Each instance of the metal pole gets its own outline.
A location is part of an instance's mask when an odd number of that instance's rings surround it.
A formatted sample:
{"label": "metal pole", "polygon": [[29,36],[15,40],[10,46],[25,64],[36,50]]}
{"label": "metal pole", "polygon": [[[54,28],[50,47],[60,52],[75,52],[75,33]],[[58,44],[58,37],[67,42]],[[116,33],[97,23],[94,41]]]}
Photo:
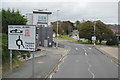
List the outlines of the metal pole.
{"label": "metal pole", "polygon": [[[95,38],[95,34],[96,26],[96,20],[94,23],[94,36]],[[94,45],[96,45],[95,42],[94,40]]]}
{"label": "metal pole", "polygon": [[12,50],[10,50],[10,72],[12,72]]}
{"label": "metal pole", "polygon": [[[58,11],[60,10],[57,10],[57,41],[58,39]],[[56,46],[58,47],[58,40]]]}
{"label": "metal pole", "polygon": [[48,13],[47,15],[47,28],[48,26]]}
{"label": "metal pole", "polygon": [[33,56],[32,61],[32,76],[34,79],[34,52],[32,52],[32,58]]}

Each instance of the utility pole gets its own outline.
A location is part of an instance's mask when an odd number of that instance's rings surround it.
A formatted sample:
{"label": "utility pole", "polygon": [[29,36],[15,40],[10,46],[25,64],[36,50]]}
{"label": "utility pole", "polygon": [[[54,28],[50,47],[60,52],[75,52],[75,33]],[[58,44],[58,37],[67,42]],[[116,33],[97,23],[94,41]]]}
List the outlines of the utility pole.
{"label": "utility pole", "polygon": [[[58,39],[58,14],[59,10],[57,10],[57,41]],[[57,47],[58,49],[58,40],[56,45]]]}
{"label": "utility pole", "polygon": [[[96,26],[96,21],[94,21],[94,38],[96,38],[95,34]],[[97,45],[95,43],[95,39],[94,41],[94,45]]]}

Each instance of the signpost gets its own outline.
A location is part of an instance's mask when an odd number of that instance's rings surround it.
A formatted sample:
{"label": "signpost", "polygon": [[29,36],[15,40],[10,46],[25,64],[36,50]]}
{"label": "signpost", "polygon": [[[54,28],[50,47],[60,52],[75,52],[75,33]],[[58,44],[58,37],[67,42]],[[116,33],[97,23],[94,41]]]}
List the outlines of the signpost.
{"label": "signpost", "polygon": [[[8,48],[10,51],[10,70],[12,73],[12,50],[16,50],[31,51],[35,51],[36,47],[36,26],[30,25],[32,26],[28,25],[8,25]],[[33,54],[33,69],[34,67],[34,52]],[[34,74],[34,68],[33,70],[33,76]]]}
{"label": "signpost", "polygon": [[97,36],[92,36],[92,41],[94,41],[94,45],[95,45],[96,37]]}
{"label": "signpost", "polygon": [[92,36],[92,40],[95,41],[96,40],[96,36]]}

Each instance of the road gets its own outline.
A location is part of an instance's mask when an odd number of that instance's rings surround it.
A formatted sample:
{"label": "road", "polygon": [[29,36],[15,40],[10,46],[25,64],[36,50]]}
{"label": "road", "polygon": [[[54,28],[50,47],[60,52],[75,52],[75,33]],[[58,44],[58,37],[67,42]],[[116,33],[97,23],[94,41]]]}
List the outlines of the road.
{"label": "road", "polygon": [[57,71],[56,73],[51,75],[53,79],[54,78],[118,78],[118,65],[115,63],[109,58],[97,50],[93,47],[89,47],[85,45],[80,44],[76,44],[67,42],[62,41],[64,42],[60,42],[63,44],[71,48],[71,49],[67,55],[63,60],[63,61],[60,66],[59,66]]}

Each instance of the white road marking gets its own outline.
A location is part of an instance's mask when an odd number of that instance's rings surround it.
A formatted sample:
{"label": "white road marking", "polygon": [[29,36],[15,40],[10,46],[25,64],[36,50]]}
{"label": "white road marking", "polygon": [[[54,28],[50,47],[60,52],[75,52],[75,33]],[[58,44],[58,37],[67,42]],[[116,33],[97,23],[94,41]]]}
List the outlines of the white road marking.
{"label": "white road marking", "polygon": [[88,54],[86,52],[85,48],[83,48],[85,52],[86,57]]}
{"label": "white road marking", "polygon": [[85,51],[85,55],[87,56],[88,55]]}
{"label": "white road marking", "polygon": [[74,48],[77,50],[78,50],[78,48]]}
{"label": "white road marking", "polygon": [[52,74],[49,76],[50,80],[53,76],[53,74]]}
{"label": "white road marking", "polygon": [[93,49],[91,48],[89,47],[89,49]]}
{"label": "white road marking", "polygon": [[118,67],[118,65],[113,62],[113,60],[110,61]]}
{"label": "white road marking", "polygon": [[36,62],[39,64],[45,63],[42,61],[38,61],[40,62]]}
{"label": "white road marking", "polygon": [[87,60],[87,64],[89,65],[88,70],[92,75],[93,77],[91,78],[95,78],[95,74],[89,69],[93,66],[90,64],[89,63]]}

